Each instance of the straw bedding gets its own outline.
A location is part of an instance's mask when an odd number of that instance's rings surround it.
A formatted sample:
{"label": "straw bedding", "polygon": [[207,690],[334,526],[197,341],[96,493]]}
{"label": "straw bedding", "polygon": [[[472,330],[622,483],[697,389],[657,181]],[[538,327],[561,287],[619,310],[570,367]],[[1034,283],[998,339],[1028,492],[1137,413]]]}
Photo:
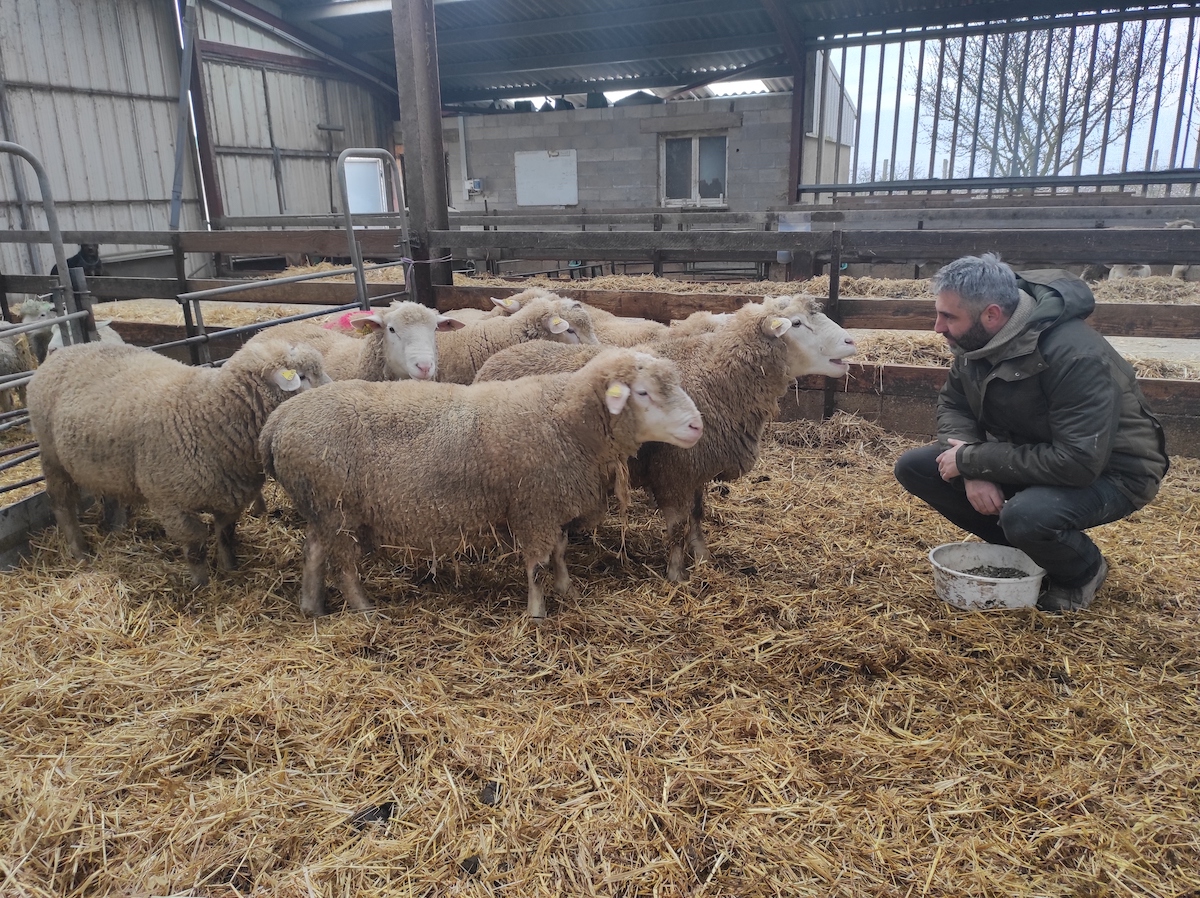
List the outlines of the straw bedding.
{"label": "straw bedding", "polygon": [[661,522],[639,501],[567,553],[583,598],[557,602],[540,628],[523,618],[525,583],[518,560],[498,551],[478,562],[402,565],[397,557],[372,557],[366,584],[382,610],[305,622],[296,610],[302,531],[284,496],[269,489],[270,515],[242,523],[244,569],[192,594],[182,562],[151,520],[135,517],[132,533],[103,535],[90,568],[66,560],[52,529],[39,537],[29,562],[3,577],[0,617],[0,894],[16,896],[155,895],[239,896],[550,895],[909,896],[1179,895],[1200,890],[1200,757],[1195,750],[1200,639],[1194,584],[1200,579],[1200,464],[1179,459],[1156,502],[1126,521],[1093,530],[1113,569],[1093,610],[1061,618],[1030,612],[958,613],[934,597],[925,553],[962,535],[894,485],[889,465],[907,443],[849,416],[819,424],[778,424],[760,465],[747,478],[711,489],[713,560],[680,586],[662,581]]}

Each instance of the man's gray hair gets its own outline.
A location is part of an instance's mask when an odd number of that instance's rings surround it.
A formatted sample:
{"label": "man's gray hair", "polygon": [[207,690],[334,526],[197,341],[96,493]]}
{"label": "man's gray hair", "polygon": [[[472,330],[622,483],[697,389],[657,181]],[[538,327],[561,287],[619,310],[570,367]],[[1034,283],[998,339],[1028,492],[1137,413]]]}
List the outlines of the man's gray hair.
{"label": "man's gray hair", "polygon": [[1016,310],[1020,295],[1015,275],[1010,266],[1000,260],[998,254],[986,253],[981,256],[964,256],[942,267],[931,279],[931,290],[935,293],[950,291],[959,295],[970,309],[977,314],[994,302],[1006,315],[1010,315]]}

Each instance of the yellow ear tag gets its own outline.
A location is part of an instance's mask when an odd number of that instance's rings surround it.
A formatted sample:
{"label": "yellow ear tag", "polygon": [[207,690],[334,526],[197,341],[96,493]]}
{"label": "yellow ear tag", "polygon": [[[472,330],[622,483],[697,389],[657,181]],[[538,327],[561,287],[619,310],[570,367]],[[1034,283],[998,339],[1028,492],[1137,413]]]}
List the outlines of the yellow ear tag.
{"label": "yellow ear tag", "polygon": [[555,316],[550,322],[551,326],[557,326],[562,323],[563,320],[558,316]]}
{"label": "yellow ear tag", "polygon": [[785,320],[781,318],[775,318],[770,321],[770,326],[773,330],[783,326]]}
{"label": "yellow ear tag", "polygon": [[283,379],[289,383],[295,379],[297,372],[293,369],[283,369],[281,372]]}
{"label": "yellow ear tag", "polygon": [[613,384],[606,391],[608,396],[615,398],[621,397],[623,391],[621,385],[617,384]]}
{"label": "yellow ear tag", "polygon": [[512,308],[518,305],[517,301],[510,298],[506,298],[500,301],[505,308]]}

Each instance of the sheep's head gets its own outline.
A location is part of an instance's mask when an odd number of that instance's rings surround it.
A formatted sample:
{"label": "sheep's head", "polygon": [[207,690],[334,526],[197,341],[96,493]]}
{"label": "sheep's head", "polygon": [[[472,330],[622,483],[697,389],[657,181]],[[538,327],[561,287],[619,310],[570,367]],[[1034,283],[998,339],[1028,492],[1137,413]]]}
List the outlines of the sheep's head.
{"label": "sheep's head", "polygon": [[558,297],[551,301],[555,310],[560,318],[569,325],[563,333],[563,342],[597,345],[599,341],[595,333],[591,316],[584,304],[576,300]]}
{"label": "sheep's head", "polygon": [[764,330],[779,329],[780,318],[789,324],[781,329],[779,334],[788,344],[788,376],[822,375],[832,377],[842,377],[849,371],[849,365],[845,360],[858,351],[850,334],[826,316],[815,298],[803,295],[786,297],[773,297],[763,303],[769,314],[763,320]]}
{"label": "sheep's head", "polygon": [[703,423],[699,412],[690,396],[683,390],[680,373],[674,362],[647,353],[617,350],[602,353],[590,364],[611,372],[606,381],[605,404],[612,415],[633,412],[637,421],[636,438],[639,443],[649,441],[664,442],[684,448],[694,446],[703,435]]}
{"label": "sheep's head", "polygon": [[409,300],[393,304],[386,310],[359,317],[354,326],[382,332],[386,372],[391,379],[435,380],[437,375],[437,356],[436,333],[459,329],[467,326],[461,321],[440,314],[435,310]]}
{"label": "sheep's head", "polygon": [[285,393],[284,397],[332,382],[325,372],[321,353],[311,345],[279,337],[266,340],[249,342],[231,356],[221,369],[221,375],[246,379],[271,386]]}
{"label": "sheep's head", "polygon": [[27,324],[39,320],[43,320],[54,317],[54,307],[52,303],[44,300],[31,298],[24,301],[18,309],[22,322]]}

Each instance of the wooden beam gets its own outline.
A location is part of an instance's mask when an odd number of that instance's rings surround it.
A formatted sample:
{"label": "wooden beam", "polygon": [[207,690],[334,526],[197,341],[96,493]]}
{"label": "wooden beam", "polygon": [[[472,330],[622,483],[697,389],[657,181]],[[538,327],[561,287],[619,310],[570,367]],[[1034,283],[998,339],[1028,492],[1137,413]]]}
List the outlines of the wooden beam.
{"label": "wooden beam", "polygon": [[417,264],[413,266],[413,298],[427,305],[433,305],[432,284],[449,284],[452,279],[450,264],[430,261],[442,254],[442,244],[431,242],[431,232],[448,229],[448,206],[445,155],[441,122],[441,101],[433,0],[392,0],[392,15],[400,104],[400,117],[408,197],[411,256]]}

